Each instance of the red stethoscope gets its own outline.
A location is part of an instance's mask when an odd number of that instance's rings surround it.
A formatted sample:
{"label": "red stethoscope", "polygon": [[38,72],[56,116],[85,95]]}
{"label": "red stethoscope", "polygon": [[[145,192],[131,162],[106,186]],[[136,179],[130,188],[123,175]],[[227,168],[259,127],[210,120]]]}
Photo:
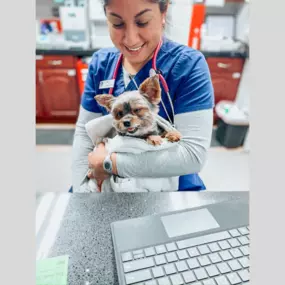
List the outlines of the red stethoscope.
{"label": "red stethoscope", "polygon": [[[156,66],[156,62],[158,53],[163,43],[163,41],[161,40],[155,50],[152,60],[152,72],[153,72],[159,76],[159,79],[168,97],[168,98],[172,111],[173,120],[171,120],[164,103],[162,99],[161,101],[162,105],[167,116],[172,125],[174,126],[174,109],[172,101],[170,95],[168,86],[165,79],[164,78],[160,71],[159,72]],[[114,80],[114,85],[116,80],[119,69],[123,59],[123,54],[120,54],[120,55],[116,64],[112,80]],[[110,88],[109,93],[111,95],[113,95],[114,86],[113,88]],[[135,85],[138,87],[137,85],[134,80]]]}

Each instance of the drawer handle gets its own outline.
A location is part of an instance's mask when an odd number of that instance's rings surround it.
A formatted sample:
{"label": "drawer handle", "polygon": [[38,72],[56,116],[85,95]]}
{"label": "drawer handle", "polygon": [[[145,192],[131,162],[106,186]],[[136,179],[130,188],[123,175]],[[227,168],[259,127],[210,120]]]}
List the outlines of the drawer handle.
{"label": "drawer handle", "polygon": [[57,65],[61,65],[62,64],[62,60],[50,60],[48,63],[51,65],[55,65],[53,66]]}
{"label": "drawer handle", "polygon": [[71,69],[67,71],[67,75],[71,77],[75,76],[76,74],[76,70],[75,69]]}
{"label": "drawer handle", "polygon": [[232,64],[227,64],[219,62],[218,64],[217,62],[217,66],[220,68],[226,69],[230,67],[231,65]]}

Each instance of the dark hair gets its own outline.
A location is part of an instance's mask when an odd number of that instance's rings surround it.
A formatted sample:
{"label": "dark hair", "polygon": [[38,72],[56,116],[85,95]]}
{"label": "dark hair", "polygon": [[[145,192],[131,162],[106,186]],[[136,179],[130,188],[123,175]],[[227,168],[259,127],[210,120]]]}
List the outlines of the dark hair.
{"label": "dark hair", "polygon": [[[169,5],[170,0],[147,0],[153,3],[158,3],[160,8],[161,13],[164,13],[166,11],[167,7],[168,3]],[[105,9],[105,7],[109,4],[110,0],[102,0],[104,7],[104,11]]]}

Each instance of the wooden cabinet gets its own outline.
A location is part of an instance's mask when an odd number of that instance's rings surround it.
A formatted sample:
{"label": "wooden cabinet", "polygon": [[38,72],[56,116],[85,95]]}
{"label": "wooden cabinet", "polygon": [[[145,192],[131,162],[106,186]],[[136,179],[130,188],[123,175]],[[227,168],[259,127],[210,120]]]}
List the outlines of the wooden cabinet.
{"label": "wooden cabinet", "polygon": [[80,101],[80,97],[76,74],[75,58],[69,56],[45,56],[36,61],[36,111],[37,121],[42,122],[50,122],[54,121],[63,122],[75,122],[78,115]]}
{"label": "wooden cabinet", "polygon": [[[208,58],[207,60],[209,67],[211,75],[214,91],[215,100],[215,104],[219,103],[222,100],[235,101],[236,97],[243,68],[244,63],[244,59],[238,58]],[[216,123],[217,116],[218,115],[214,114],[214,120]]]}
{"label": "wooden cabinet", "polygon": [[43,102],[46,116],[51,117],[76,117],[78,113],[79,105],[79,101],[78,88],[76,78],[76,73],[75,69],[38,69],[39,79],[39,85],[42,102]]}

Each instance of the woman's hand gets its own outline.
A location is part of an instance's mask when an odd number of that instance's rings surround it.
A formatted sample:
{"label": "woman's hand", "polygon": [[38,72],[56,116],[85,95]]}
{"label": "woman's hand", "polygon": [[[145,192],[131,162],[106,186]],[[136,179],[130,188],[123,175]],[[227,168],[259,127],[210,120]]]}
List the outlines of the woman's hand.
{"label": "woman's hand", "polygon": [[[93,170],[89,172],[88,175],[89,178],[93,178],[97,180],[99,183],[99,181],[103,181],[109,177],[110,175],[105,171],[103,167],[103,163],[108,153],[105,148],[105,145],[106,144],[102,143],[97,146],[96,150],[88,154],[88,160],[89,168]],[[113,166],[113,173],[117,175],[116,162],[116,155],[114,152],[111,156],[111,158]]]}

